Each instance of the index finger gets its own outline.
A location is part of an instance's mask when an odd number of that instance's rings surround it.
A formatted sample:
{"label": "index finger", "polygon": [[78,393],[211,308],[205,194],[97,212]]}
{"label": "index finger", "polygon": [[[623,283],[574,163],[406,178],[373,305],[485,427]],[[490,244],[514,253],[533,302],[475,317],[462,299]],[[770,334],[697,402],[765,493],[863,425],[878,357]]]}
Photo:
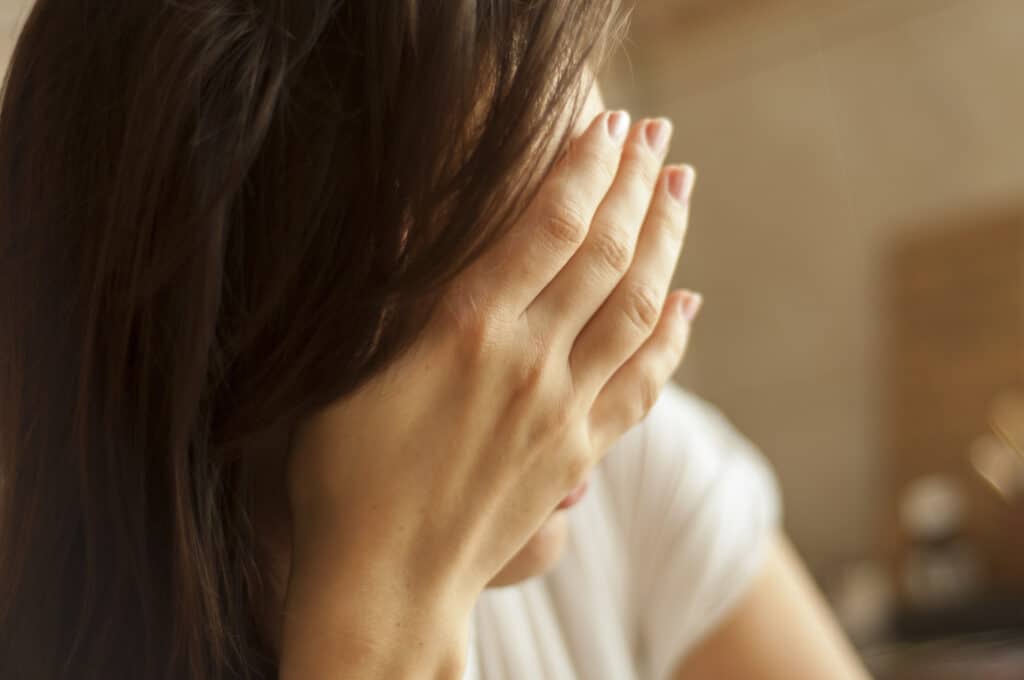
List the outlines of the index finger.
{"label": "index finger", "polygon": [[490,302],[510,318],[518,318],[567,263],[585,238],[598,207],[609,189],[616,174],[625,138],[630,126],[629,114],[622,110],[599,114],[581,136],[571,142],[568,150],[545,180],[528,208],[496,247],[473,265],[467,283],[473,290],[474,299]]}

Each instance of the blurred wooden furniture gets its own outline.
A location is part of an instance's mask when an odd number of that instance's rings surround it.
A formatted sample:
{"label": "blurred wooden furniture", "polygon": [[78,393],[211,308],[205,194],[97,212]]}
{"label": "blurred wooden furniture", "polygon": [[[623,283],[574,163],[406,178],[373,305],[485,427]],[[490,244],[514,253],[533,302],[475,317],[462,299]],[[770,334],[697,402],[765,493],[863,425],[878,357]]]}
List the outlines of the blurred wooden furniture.
{"label": "blurred wooden furniture", "polygon": [[888,483],[887,554],[896,575],[901,571],[906,548],[898,530],[899,498],[909,481],[922,475],[937,473],[954,477],[967,496],[967,533],[986,563],[990,582],[997,590],[1024,592],[1024,511],[1019,505],[1015,513],[970,466],[969,452],[978,437],[990,431],[992,401],[1008,391],[1024,392],[1024,205],[1015,208],[959,216],[921,230],[922,236],[898,243],[884,260],[882,276],[885,305],[883,313],[884,396],[882,408]]}
{"label": "blurred wooden furniture", "polygon": [[867,659],[873,677],[880,680],[1018,680],[1024,676],[1024,640],[1018,635],[1003,635],[945,639],[917,645],[898,645],[886,649],[872,650]]}

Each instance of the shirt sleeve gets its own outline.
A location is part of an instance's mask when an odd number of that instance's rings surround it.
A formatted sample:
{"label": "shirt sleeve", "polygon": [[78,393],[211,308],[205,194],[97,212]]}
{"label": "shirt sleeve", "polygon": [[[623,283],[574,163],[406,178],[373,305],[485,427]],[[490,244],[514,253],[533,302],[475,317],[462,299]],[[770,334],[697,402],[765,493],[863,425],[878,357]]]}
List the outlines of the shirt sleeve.
{"label": "shirt sleeve", "polygon": [[628,551],[631,617],[636,631],[637,657],[647,679],[669,680],[677,662],[715,627],[753,580],[781,514],[778,488],[774,475],[759,451],[714,408],[670,382],[666,385],[646,418],[625,434],[602,463]]}

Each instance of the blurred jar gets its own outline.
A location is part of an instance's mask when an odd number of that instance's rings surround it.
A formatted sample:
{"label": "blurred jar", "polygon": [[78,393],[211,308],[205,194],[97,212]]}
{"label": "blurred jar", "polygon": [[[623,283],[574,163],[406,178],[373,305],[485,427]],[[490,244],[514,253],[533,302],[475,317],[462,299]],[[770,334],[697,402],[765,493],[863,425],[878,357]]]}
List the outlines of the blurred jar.
{"label": "blurred jar", "polygon": [[964,493],[953,479],[938,474],[919,478],[908,485],[901,499],[900,517],[902,530],[907,539],[908,553],[902,576],[911,603],[914,607],[927,609],[954,606],[966,602],[979,592],[981,585],[980,562],[976,551],[964,534],[966,509]]}

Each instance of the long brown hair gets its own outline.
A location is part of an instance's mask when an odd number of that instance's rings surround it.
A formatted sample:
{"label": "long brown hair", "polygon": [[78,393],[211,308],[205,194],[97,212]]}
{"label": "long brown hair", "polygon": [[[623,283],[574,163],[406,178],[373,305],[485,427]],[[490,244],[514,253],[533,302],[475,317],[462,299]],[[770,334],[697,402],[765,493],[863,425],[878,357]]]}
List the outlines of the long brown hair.
{"label": "long brown hair", "polygon": [[20,34],[4,83],[0,136],[0,678],[271,678],[277,663],[259,622],[265,587],[257,547],[249,457],[286,439],[297,421],[362,384],[406,349],[429,320],[446,284],[499,237],[530,196],[551,162],[540,147],[565,141],[564,111],[579,112],[581,77],[623,22],[617,0],[305,0],[37,1]]}

